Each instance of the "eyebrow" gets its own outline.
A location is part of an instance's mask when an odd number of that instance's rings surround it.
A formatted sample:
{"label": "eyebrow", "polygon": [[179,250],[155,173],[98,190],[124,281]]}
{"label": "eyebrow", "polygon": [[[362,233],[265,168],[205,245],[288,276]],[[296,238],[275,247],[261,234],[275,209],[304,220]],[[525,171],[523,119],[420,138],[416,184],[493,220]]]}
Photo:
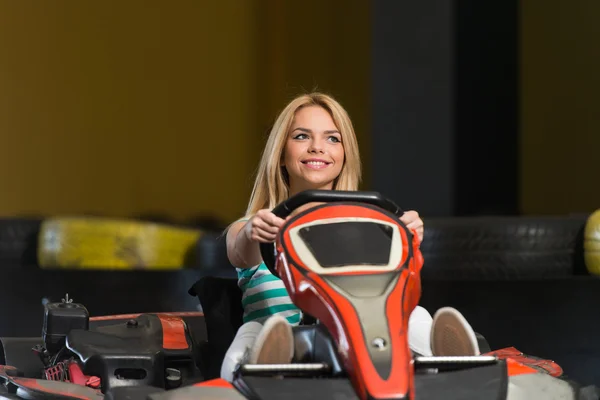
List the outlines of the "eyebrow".
{"label": "eyebrow", "polygon": [[[308,133],[312,133],[312,130],[306,128],[300,127],[298,127],[291,131],[293,132],[297,130],[299,130]],[[332,134],[336,133],[339,134],[341,133],[337,130],[327,130],[323,132],[327,134]]]}

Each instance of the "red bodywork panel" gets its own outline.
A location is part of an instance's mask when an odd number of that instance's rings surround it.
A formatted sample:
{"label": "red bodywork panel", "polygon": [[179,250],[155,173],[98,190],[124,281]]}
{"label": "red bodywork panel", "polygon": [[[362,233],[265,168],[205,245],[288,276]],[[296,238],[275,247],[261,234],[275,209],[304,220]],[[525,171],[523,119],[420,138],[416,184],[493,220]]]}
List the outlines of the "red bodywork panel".
{"label": "red bodywork panel", "polygon": [[[96,321],[108,321],[115,320],[134,319],[143,314],[141,313],[135,313],[131,314],[124,314],[110,315],[91,317],[89,319],[91,322]],[[145,314],[153,314],[158,316],[175,317],[183,317],[187,316],[194,317],[203,317],[205,313],[201,312],[146,312]]]}
{"label": "red bodywork panel", "polygon": [[563,375],[563,370],[555,361],[542,359],[524,354],[514,347],[507,347],[509,348],[499,349],[485,354],[498,357],[500,359],[506,359],[507,361],[509,376],[519,375],[523,373],[542,372],[558,378]]}
{"label": "red bodywork panel", "polygon": [[[404,225],[400,224],[398,218],[383,212],[379,209],[362,206],[334,204],[314,209],[309,213],[293,218],[282,231],[284,236],[277,243],[277,251],[276,270],[288,289],[290,297],[297,306],[321,321],[328,329],[337,345],[344,367],[361,399],[382,399],[414,397],[414,367],[407,337],[409,317],[419,301],[421,293],[420,271],[423,261],[416,233],[411,235]],[[305,266],[291,243],[290,229],[313,221],[333,218],[364,218],[391,223],[397,226],[402,244],[402,257],[394,272],[399,275],[385,302],[385,313],[391,348],[391,366],[388,376],[382,377],[378,372],[369,353],[369,348],[362,328],[361,317],[347,297],[334,288],[319,275],[311,271]],[[368,267],[359,273],[345,272],[340,275],[368,275]],[[339,275],[334,272],[329,276]],[[414,257],[409,258],[410,251]]]}
{"label": "red bodywork panel", "polygon": [[36,397],[42,394],[45,395],[49,394],[67,398],[86,400],[95,399],[102,399],[104,396],[100,390],[90,388],[83,386],[74,385],[70,383],[18,377],[14,377],[9,379],[11,383],[23,389],[27,392],[30,392],[34,395],[31,397]]}
{"label": "red bodywork panel", "polygon": [[195,384],[192,386],[201,387],[213,387],[232,388],[233,390],[234,386],[232,384],[225,380],[220,378],[218,378]]}
{"label": "red bodywork panel", "polygon": [[190,347],[186,334],[185,322],[180,317],[174,316],[168,316],[160,314],[158,316],[162,324],[163,336],[163,348],[169,350],[184,350]]}

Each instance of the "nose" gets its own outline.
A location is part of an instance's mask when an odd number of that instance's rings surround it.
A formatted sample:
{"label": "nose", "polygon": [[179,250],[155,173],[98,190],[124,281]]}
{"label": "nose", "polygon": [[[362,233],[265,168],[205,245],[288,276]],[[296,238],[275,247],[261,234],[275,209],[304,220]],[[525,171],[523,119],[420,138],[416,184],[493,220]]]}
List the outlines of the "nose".
{"label": "nose", "polygon": [[310,144],[309,149],[308,149],[310,153],[324,153],[324,147],[320,139],[316,138],[312,140],[311,140]]}

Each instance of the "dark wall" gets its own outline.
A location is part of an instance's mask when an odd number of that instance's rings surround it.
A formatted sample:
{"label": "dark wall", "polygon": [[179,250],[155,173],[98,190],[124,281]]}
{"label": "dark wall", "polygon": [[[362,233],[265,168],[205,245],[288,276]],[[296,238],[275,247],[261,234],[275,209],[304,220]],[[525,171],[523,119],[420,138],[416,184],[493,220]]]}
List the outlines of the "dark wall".
{"label": "dark wall", "polygon": [[452,4],[445,0],[429,2],[400,2],[392,0],[372,1],[372,125],[372,175],[373,189],[381,192],[395,200],[405,209],[416,209],[425,215],[448,215],[454,212],[454,151],[452,99],[453,95]]}
{"label": "dark wall", "polygon": [[417,209],[425,216],[492,214],[513,214],[518,212],[518,195],[517,156],[518,152],[517,97],[517,7],[515,1],[478,2],[473,0],[413,2],[382,1],[372,2],[372,119],[373,123],[372,156],[373,189],[385,193],[404,207]]}
{"label": "dark wall", "polygon": [[519,130],[518,112],[519,108],[518,23],[518,4],[516,0],[459,0],[454,2],[454,96],[455,192],[455,215],[494,214],[514,214],[519,212]]}

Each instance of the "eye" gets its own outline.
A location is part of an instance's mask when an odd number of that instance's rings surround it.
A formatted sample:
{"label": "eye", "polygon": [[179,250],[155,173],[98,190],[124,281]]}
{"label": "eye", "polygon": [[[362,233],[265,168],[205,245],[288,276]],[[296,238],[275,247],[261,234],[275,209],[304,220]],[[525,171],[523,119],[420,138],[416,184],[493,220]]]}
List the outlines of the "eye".
{"label": "eye", "polygon": [[293,136],[293,139],[298,140],[300,140],[308,138],[308,135],[304,133],[300,133],[300,134]]}
{"label": "eye", "polygon": [[342,141],[336,136],[329,136],[328,139],[329,140],[333,142],[334,143],[339,143]]}

